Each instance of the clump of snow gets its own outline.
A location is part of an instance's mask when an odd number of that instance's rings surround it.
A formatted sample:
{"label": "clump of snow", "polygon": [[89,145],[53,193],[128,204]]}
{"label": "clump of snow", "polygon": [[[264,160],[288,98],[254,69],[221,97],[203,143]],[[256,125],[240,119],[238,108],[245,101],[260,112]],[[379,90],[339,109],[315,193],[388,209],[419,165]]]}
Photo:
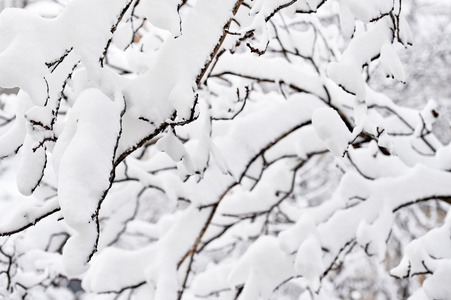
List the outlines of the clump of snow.
{"label": "clump of snow", "polygon": [[[182,35],[176,39],[168,38],[163,42],[156,56],[155,62],[147,72],[135,80],[124,92],[127,99],[127,106],[132,114],[155,123],[162,123],[173,114],[175,108],[168,99],[176,86],[182,82],[194,82],[207,61],[219,38],[223,33],[223,28],[232,14],[231,10],[236,2],[231,0],[221,1],[197,1],[190,13],[183,21]],[[173,99],[177,109],[181,107],[180,99],[175,99],[180,93],[176,92]],[[185,106],[191,106],[194,100],[188,97],[182,97],[190,101]],[[181,113],[182,117],[186,117],[186,109],[182,108]],[[186,90],[185,85],[181,90]],[[179,1],[170,1],[174,3]]]}
{"label": "clump of snow", "polygon": [[194,103],[195,97],[193,90],[193,87],[186,83],[182,83],[175,86],[169,95],[169,100],[174,108],[177,110],[177,117],[182,120],[186,120],[190,118],[191,112],[192,107]]}
{"label": "clump of snow", "polygon": [[365,100],[365,83],[361,75],[361,67],[351,60],[347,62],[333,62],[329,64],[327,71],[330,78],[346,91],[350,93],[355,95],[359,100]]}
{"label": "clump of snow", "polygon": [[88,257],[94,252],[97,236],[97,229],[94,217],[96,213],[103,194],[110,184],[110,173],[113,166],[113,161],[115,154],[115,149],[119,135],[122,105],[119,100],[115,103],[97,89],[88,89],[81,93],[70,113],[68,121],[55,146],[53,153],[54,166],[58,179],[58,191],[61,210],[67,224],[77,231],[76,235],[70,238],[64,248],[63,257],[66,270],[69,275],[75,275],[80,274],[87,270]]}
{"label": "clump of snow", "polygon": [[386,75],[387,77],[390,76],[402,82],[406,82],[406,77],[402,63],[397,54],[392,44],[390,43],[386,43],[382,46],[380,55],[381,55],[380,59]]}
{"label": "clump of snow", "polygon": [[178,13],[178,6],[181,2],[177,0],[151,0],[149,1],[140,2],[137,8],[136,12],[138,15],[142,15],[146,17],[154,26],[167,30],[175,37],[179,36],[182,32],[182,21]]}
{"label": "clump of snow", "polygon": [[356,236],[357,241],[365,250],[368,255],[376,255],[380,262],[385,258],[386,246],[386,241],[389,234],[391,230],[392,225],[394,221],[394,215],[392,211],[388,206],[384,206],[382,210],[378,219],[371,225],[366,222],[366,220],[362,220],[357,229]]}
{"label": "clump of snow", "polygon": [[32,106],[31,100],[28,94],[23,91],[19,91],[15,101],[16,101],[16,118],[14,121],[14,125],[7,131],[0,136],[0,158],[2,158],[13,154],[17,151],[24,141],[27,132],[27,128],[25,116],[25,112],[29,110]]}
{"label": "clump of snow", "polygon": [[318,291],[320,287],[320,276],[322,275],[324,268],[322,257],[322,251],[320,242],[317,237],[311,236],[304,241],[301,245],[297,253],[295,262],[296,270],[304,277],[308,280],[310,286],[314,291]]}
{"label": "clump of snow", "polygon": [[393,1],[389,0],[368,0],[364,1],[354,0],[348,0],[349,5],[350,9],[356,18],[364,22],[369,22],[389,13],[393,8]]}
{"label": "clump of snow", "polygon": [[31,195],[33,191],[40,181],[44,174],[44,169],[47,162],[46,147],[39,147],[38,143],[35,143],[31,136],[29,134],[26,138],[21,150],[22,159],[19,168],[17,175],[17,185],[19,190],[22,194],[27,196]]}
{"label": "clump of snow", "polygon": [[348,0],[341,0],[339,1],[340,5],[339,10],[340,24],[342,32],[344,36],[350,38],[354,34],[355,26],[355,20],[354,16],[350,10]]}
{"label": "clump of snow", "polygon": [[229,284],[233,287],[245,283],[243,290],[238,298],[239,300],[256,299],[262,298],[268,300],[274,288],[278,286],[284,279],[294,275],[294,270],[292,265],[279,247],[276,238],[271,236],[261,236],[251,245],[243,256],[239,260],[230,273],[228,279]]}
{"label": "clump of snow", "polygon": [[24,204],[18,206],[17,209],[10,211],[8,216],[4,218],[4,219],[0,225],[0,231],[5,232],[14,231],[28,224],[35,224],[37,219],[41,216],[51,213],[53,211],[58,210],[59,205],[57,199],[53,199],[43,203],[33,203],[28,202]]}
{"label": "clump of snow", "polygon": [[338,62],[331,62],[328,67],[327,71],[328,75],[332,80],[346,91],[356,96],[358,100],[362,101],[366,99],[366,85],[361,75],[363,66],[379,55],[382,47],[386,43],[391,43],[392,37],[392,32],[389,23],[388,17],[384,17],[373,26],[366,31],[354,37],[351,41]]}
{"label": "clump of snow", "polygon": [[221,60],[217,63],[213,72],[213,75],[229,72],[243,76],[248,76],[251,78],[258,78],[265,79],[277,82],[283,82],[289,85],[290,84],[319,96],[325,99],[327,96],[322,80],[318,74],[310,70],[306,70],[297,68],[282,58],[276,58],[268,59],[264,57],[257,57],[251,53],[235,54],[225,53],[221,56]]}
{"label": "clump of snow", "polygon": [[441,261],[437,268],[432,276],[428,278],[424,281],[423,288],[427,296],[431,299],[447,299],[451,294],[451,286],[449,283],[449,278],[451,278],[451,258],[446,260],[441,260]]}
{"label": "clump of snow", "polygon": [[128,47],[133,40],[134,36],[133,27],[128,23],[122,23],[120,24],[119,24],[114,34],[113,39],[114,45],[116,45],[119,49],[124,50]]}
{"label": "clump of snow", "polygon": [[209,264],[206,270],[196,276],[192,283],[192,288],[194,293],[200,296],[207,295],[215,291],[226,289],[230,286],[229,285],[227,279],[233,267],[233,263],[225,263],[217,265],[213,264]]}
{"label": "clump of snow", "polygon": [[323,107],[315,110],[312,116],[312,123],[316,133],[325,144],[329,151],[330,151],[336,156],[343,156],[346,150],[351,139],[351,133],[348,129],[336,110],[329,107]]}
{"label": "clump of snow", "polygon": [[[428,131],[432,131],[432,126],[438,118],[439,114],[438,112],[439,108],[437,103],[434,99],[430,99],[427,103],[425,107],[420,111],[421,121],[423,122],[418,126],[425,129]],[[416,134],[417,136],[421,134],[417,128],[416,130]]]}
{"label": "clump of snow", "polygon": [[280,246],[285,253],[290,254],[297,250],[302,243],[310,236],[317,236],[317,229],[314,220],[307,215],[303,215],[299,219],[294,226],[286,230],[281,232],[278,237]]}
{"label": "clump of snow", "polygon": [[159,139],[156,145],[159,150],[166,153],[166,154],[170,156],[172,160],[176,162],[181,161],[183,157],[187,154],[185,148],[181,142],[174,133],[173,129],[169,129],[165,136]]}
{"label": "clump of snow", "polygon": [[158,140],[156,146],[160,151],[164,152],[169,155],[174,162],[178,162],[178,165],[181,177],[184,178],[195,173],[197,169],[188,153],[187,152],[184,146],[178,138],[174,133],[173,129],[171,128],[166,135]]}

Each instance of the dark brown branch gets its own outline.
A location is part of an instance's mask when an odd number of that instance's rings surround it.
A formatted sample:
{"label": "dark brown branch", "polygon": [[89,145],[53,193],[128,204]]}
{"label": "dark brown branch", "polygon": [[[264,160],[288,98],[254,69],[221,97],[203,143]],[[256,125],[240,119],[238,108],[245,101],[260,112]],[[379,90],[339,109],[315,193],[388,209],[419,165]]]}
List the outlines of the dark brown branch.
{"label": "dark brown branch", "polygon": [[[211,51],[210,57],[209,59],[201,70],[196,79],[196,83],[197,87],[200,87],[200,85],[204,76],[210,65],[214,59],[217,55],[227,35],[227,31],[228,31],[233,18],[230,18],[228,22],[226,24],[223,29],[223,33],[212,52]],[[239,7],[240,7],[244,0],[238,0],[235,4],[232,10],[232,14],[235,15],[238,11]]]}
{"label": "dark brown branch", "polygon": [[64,54],[59,58],[49,63],[45,63],[48,68],[49,68],[51,73],[53,73],[55,69],[59,66],[70,53],[73,49],[73,47],[72,47],[69,49],[65,50]]}
{"label": "dark brown branch", "polygon": [[290,2],[283,4],[279,5],[272,13],[265,18],[265,22],[268,22],[276,13],[285,8],[290,6],[296,2],[298,1],[296,0],[291,0]]}
{"label": "dark brown branch", "polygon": [[424,202],[434,200],[439,200],[451,205],[451,195],[447,195],[439,196],[432,195],[432,196],[427,197],[413,200],[405,203],[397,207],[392,210],[394,212],[396,212],[401,209],[408,206],[422,202]]}
{"label": "dark brown branch", "polygon": [[127,11],[135,0],[130,0],[122,10],[117,18],[116,23],[113,24],[110,30],[111,34],[111,36],[107,43],[105,47],[102,55],[99,59],[99,60],[101,67],[104,67],[104,61],[107,54],[108,50],[113,38],[112,36],[115,32],[119,24]]}
{"label": "dark brown branch", "polygon": [[116,166],[115,165],[115,160],[116,154],[119,144],[120,137],[122,136],[122,119],[126,111],[127,106],[126,105],[125,99],[123,99],[124,103],[123,109],[120,114],[120,126],[118,136],[117,135],[115,146],[113,151],[112,164],[110,172],[109,180],[109,184],[107,188],[103,193],[101,197],[98,202],[96,210],[91,217],[95,221],[96,225],[97,233],[96,240],[92,251],[88,257],[88,263],[92,258],[92,257],[97,251],[98,244],[100,236],[100,226],[99,215],[102,204],[113,184],[115,177]]}
{"label": "dark brown branch", "polygon": [[124,287],[119,290],[112,290],[99,292],[99,294],[109,294],[113,293],[116,294],[120,294],[127,290],[134,289],[135,289],[147,283],[146,282],[145,280],[134,285]]}
{"label": "dark brown branch", "polygon": [[36,218],[31,222],[16,229],[4,232],[0,232],[0,236],[8,236],[21,232],[26,229],[32,226],[36,225],[36,223],[57,212],[60,211],[60,208],[58,207],[49,212],[46,213]]}

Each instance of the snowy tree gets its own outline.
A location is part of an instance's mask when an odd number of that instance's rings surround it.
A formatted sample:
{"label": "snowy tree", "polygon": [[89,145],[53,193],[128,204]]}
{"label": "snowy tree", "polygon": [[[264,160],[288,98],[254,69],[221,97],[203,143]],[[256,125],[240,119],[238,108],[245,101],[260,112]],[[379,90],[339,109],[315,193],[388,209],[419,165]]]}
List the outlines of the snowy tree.
{"label": "snowy tree", "polygon": [[[368,84],[370,69],[401,82],[408,81],[398,54],[413,44],[413,36],[404,12],[406,3],[388,0],[74,0],[57,2],[33,1],[24,9],[8,8],[0,13],[0,88],[17,88],[19,93],[0,96],[0,138],[2,219],[0,223],[0,295],[8,299],[73,299],[77,296],[67,283],[81,281],[83,299],[312,299],[363,298],[369,289],[378,300],[407,296],[411,299],[451,299],[451,288],[447,283],[451,275],[451,217],[446,214],[451,198],[451,146],[443,144],[431,131],[440,113],[437,102],[430,100],[421,109],[405,108]],[[402,291],[401,286],[408,276],[416,281]],[[369,281],[358,269],[364,267],[373,273]]]}

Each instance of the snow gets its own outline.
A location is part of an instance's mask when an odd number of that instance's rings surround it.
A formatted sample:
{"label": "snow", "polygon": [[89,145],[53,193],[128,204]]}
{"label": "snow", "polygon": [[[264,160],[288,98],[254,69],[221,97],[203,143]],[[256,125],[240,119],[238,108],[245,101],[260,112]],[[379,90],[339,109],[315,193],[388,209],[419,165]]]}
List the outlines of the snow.
{"label": "snow", "polygon": [[[0,74],[0,86],[5,88],[20,87],[31,96],[32,101],[39,105],[43,105],[46,98],[46,86],[43,78],[47,74],[48,70],[43,62],[52,54],[56,51],[52,50],[45,54],[36,46],[41,38],[45,43],[50,39],[42,34],[37,34],[37,32],[49,32],[49,22],[41,19],[33,13],[18,9],[10,8],[2,11],[2,17],[0,21],[0,34],[5,37],[0,44],[0,65],[3,70],[9,70]],[[16,63],[20,56],[22,63]],[[33,48],[33,52],[28,50]],[[37,80],[29,80],[31,78]]]}
{"label": "snow", "polygon": [[312,123],[316,133],[319,137],[325,144],[329,151],[330,151],[336,156],[343,156],[346,150],[351,139],[351,134],[347,128],[345,124],[338,114],[337,111],[329,107],[323,107],[315,110],[312,116]]}
{"label": "snow", "polygon": [[55,146],[53,153],[54,168],[58,176],[58,191],[61,210],[67,224],[76,230],[77,234],[69,239],[65,247],[63,256],[66,270],[70,275],[77,275],[87,270],[87,263],[89,255],[93,251],[97,236],[97,229],[93,216],[97,210],[103,194],[110,184],[110,174],[115,154],[115,149],[120,129],[120,116],[122,109],[120,100],[116,103],[112,101],[97,89],[88,89],[81,93],[70,113],[69,119]]}
{"label": "snow", "polygon": [[357,229],[356,235],[356,239],[359,244],[364,248],[368,255],[376,255],[378,260],[381,261],[385,258],[386,252],[386,244],[387,236],[389,236],[395,217],[393,213],[389,207],[383,207],[381,210],[380,217],[371,225],[366,222],[366,220],[362,220]]}
{"label": "snow", "polygon": [[[222,34],[223,27],[230,16],[234,1],[229,0],[225,1],[197,1],[195,7],[183,22],[183,35],[176,39],[172,38],[167,38],[160,48],[154,65],[144,74],[137,79],[124,91],[131,111],[134,115],[142,117],[155,123],[161,123],[171,116],[174,108],[167,100],[171,93],[179,82],[189,82],[193,84],[198,74],[198,70],[202,69],[218,39]],[[184,109],[181,116],[186,116]],[[142,88],[144,82],[146,89]]]}
{"label": "snow", "polygon": [[178,9],[179,1],[175,0],[150,0],[152,1],[147,1],[142,4],[138,6],[137,14],[145,16],[153,25],[158,27],[169,31],[174,37],[178,37],[181,33],[181,27],[182,23],[178,13]]}
{"label": "snow", "polygon": [[364,2],[357,0],[348,0],[350,10],[356,18],[364,22],[370,22],[379,18],[384,15],[388,14],[393,8],[394,2],[390,0],[369,0]]}
{"label": "snow", "polygon": [[17,117],[14,121],[14,125],[10,128],[4,133],[0,137],[0,158],[12,155],[21,146],[24,141],[27,130],[25,119],[25,112],[29,110],[33,106],[30,97],[25,92],[21,91],[17,94],[16,103],[16,113]]}
{"label": "snow", "polygon": [[405,83],[406,77],[402,63],[399,58],[392,44],[387,43],[382,46],[381,51],[381,63],[383,67],[387,77],[390,76],[395,78],[400,81]]}
{"label": "snow", "polygon": [[290,164],[283,161],[270,165],[260,180],[262,182],[251,191],[244,191],[241,193],[233,195],[227,198],[227,201],[222,202],[218,209],[221,214],[226,215],[245,215],[257,211],[267,211],[273,204],[273,199],[265,196],[270,195],[278,194],[278,191],[288,191],[290,188],[292,173],[286,171],[293,163]]}
{"label": "snow", "polygon": [[228,281],[230,285],[235,286],[246,283],[238,299],[240,300],[249,299],[269,299],[273,289],[279,285],[285,278],[294,275],[293,265],[287,259],[280,249],[276,238],[269,236],[262,236],[252,244],[246,252],[241,258],[229,274]]}
{"label": "snow", "polygon": [[210,264],[205,271],[195,277],[192,284],[193,292],[198,295],[201,296],[210,294],[212,292],[225,289],[229,287],[227,280],[228,275],[232,269],[232,264],[224,263],[225,264],[218,265]]}
{"label": "snow", "polygon": [[320,287],[320,277],[324,271],[324,267],[322,259],[322,254],[321,245],[317,237],[309,237],[302,243],[297,253],[295,263],[296,270],[309,281],[309,285],[314,291],[318,291]]}
{"label": "snow", "polygon": [[[0,87],[19,87],[31,95],[33,103],[43,106],[47,98],[47,85],[44,79],[50,72],[45,63],[50,63],[56,61],[67,51],[72,48],[81,58],[83,63],[95,80],[99,80],[97,70],[98,60],[102,55],[106,43],[111,35],[110,29],[118,12],[124,1],[99,1],[93,2],[85,0],[71,1],[64,10],[54,19],[45,19],[29,11],[11,8],[3,11],[0,23],[0,32],[5,36],[0,45],[0,65],[3,70],[9,70],[0,76]],[[72,24],[78,24],[75,30]]]}
{"label": "snow", "polygon": [[[413,200],[448,194],[444,177],[449,177],[446,173],[431,170],[421,166],[410,169],[408,173],[393,179],[365,180],[357,175],[353,178],[347,173],[343,178],[333,198],[318,207],[306,209],[300,219],[305,215],[309,216],[314,223],[321,223],[316,234],[311,228],[312,240],[306,245],[306,253],[310,253],[309,249],[318,248],[317,242],[312,241],[319,239],[321,247],[328,250],[320,257],[325,269],[334,259],[341,248],[356,236],[363,245],[370,241],[376,243],[368,249],[383,257],[384,253],[385,241],[389,232],[393,211],[398,207]],[[415,261],[415,265],[411,265],[411,272],[424,272],[423,260],[431,268],[436,264],[431,264],[431,260],[424,247],[413,245],[409,247],[411,256]],[[391,274],[401,277],[405,276],[410,263],[404,259],[399,267],[391,271]],[[296,244],[290,245],[287,241],[295,232],[286,231],[281,233],[279,239],[284,242],[285,251],[290,251]],[[339,210],[338,206],[344,208],[344,199],[348,200],[355,196],[362,198],[361,202],[344,210]],[[307,268],[306,270],[313,272],[309,274],[312,287],[316,287],[315,278],[325,270],[323,269],[318,270]],[[365,224],[375,223],[369,227],[353,216],[364,216]],[[336,211],[332,216],[326,215],[329,209]],[[433,187],[429,184],[429,180],[433,180],[437,185]],[[346,194],[339,195],[340,190],[346,191]],[[441,191],[436,189],[441,186]],[[305,237],[309,233],[303,233]]]}
{"label": "snow", "polygon": [[170,129],[167,134],[163,137],[159,139],[156,145],[159,150],[166,153],[170,156],[172,160],[176,162],[181,161],[183,157],[187,154],[185,149],[183,145],[180,141],[175,135],[173,130],[171,129]]}
{"label": "snow", "polygon": [[410,300],[429,300],[429,298],[426,294],[423,289],[418,289],[407,299]]}
{"label": "snow", "polygon": [[365,84],[360,74],[361,72],[360,66],[358,66],[353,60],[348,62],[338,63],[333,62],[329,65],[328,70],[328,76],[333,80],[346,91],[347,91],[356,96],[360,100],[365,99]]}
{"label": "snow", "polygon": [[448,280],[451,276],[451,260],[448,260],[441,262],[440,266],[435,271],[432,277],[426,279],[423,285],[424,290],[426,295],[430,298],[435,299],[445,299],[449,296],[451,292],[451,288],[449,284],[448,285]]}
{"label": "snow", "polygon": [[57,16],[62,10],[63,6],[60,4],[54,2],[48,1],[34,1],[32,2],[27,4],[25,8],[25,9],[33,12],[42,16],[46,18],[53,18]]}
{"label": "snow", "polygon": [[438,105],[435,100],[431,99],[430,99],[422,110],[421,109],[420,115],[422,120],[422,124],[421,125],[425,128],[417,129],[416,127],[415,131],[416,135],[421,135],[421,131],[423,130],[432,131],[432,126],[437,119],[438,117]]}
{"label": "snow", "polygon": [[19,190],[22,194],[26,196],[30,196],[43,177],[47,161],[46,151],[45,147],[41,147],[34,149],[39,146],[29,135],[25,139],[23,146],[20,152],[22,159],[18,170],[17,177],[17,186]]}
{"label": "snow", "polygon": [[354,33],[355,27],[355,19],[349,7],[349,0],[341,0],[339,1],[340,5],[339,11],[340,21],[340,25],[344,36],[349,38],[350,36],[351,38]]}
{"label": "snow", "polygon": [[366,148],[357,149],[349,148],[348,151],[349,156],[355,164],[359,166],[359,169],[361,173],[370,178],[396,177],[407,173],[409,169],[402,161],[395,157],[391,156],[386,156],[377,154],[378,150],[379,152],[378,146],[375,142],[370,144],[370,147]]}
{"label": "snow", "polygon": [[284,231],[280,233],[278,237],[280,246],[283,251],[287,254],[295,252],[299,247],[310,235],[317,236],[317,232],[314,220],[307,215],[306,215],[301,218],[299,218],[295,225],[289,229]]}
{"label": "snow", "polygon": [[99,239],[98,246],[99,251],[107,247],[117,240],[127,225],[130,219],[134,217],[138,209],[138,205],[139,193],[141,185],[137,181],[128,186],[120,188],[119,187],[114,191],[108,194],[104,201],[100,215],[101,219],[105,218],[103,224],[103,228],[102,233]]}
{"label": "snow", "polygon": [[329,76],[336,84],[340,86],[346,91],[356,96],[358,100],[362,101],[366,99],[365,83],[361,75],[362,67],[380,54],[381,49],[384,44],[391,41],[392,34],[389,26],[387,26],[386,22],[390,22],[385,16],[382,20],[366,31],[354,37],[351,41],[338,62],[331,62],[328,67],[327,72]]}
{"label": "snow", "polygon": [[[293,30],[289,31],[283,30],[277,31],[277,36],[280,40],[286,50],[292,51],[296,53],[296,51],[301,55],[305,57],[311,57],[313,54],[313,46],[315,42],[316,35],[315,31],[312,27],[308,27],[301,30]],[[270,29],[270,34],[272,38],[276,36],[276,32]],[[274,47],[278,47],[275,44]]]}
{"label": "snow", "polygon": [[169,100],[178,113],[178,117],[182,120],[189,120],[191,113],[191,108],[193,105],[196,97],[193,91],[193,87],[189,85],[185,84],[178,84],[171,92],[169,96]]}
{"label": "snow", "polygon": [[[209,213],[208,208],[200,211],[196,208],[191,206],[190,208],[176,215],[176,219],[173,224],[164,235],[155,244],[133,251],[128,251],[115,248],[107,248],[94,258],[91,267],[83,279],[83,289],[90,291],[102,292],[116,290],[120,286],[134,285],[138,282],[146,281],[156,288],[155,299],[161,300],[168,299],[176,299],[176,292],[178,283],[176,281],[175,270],[177,263],[188,249],[192,246],[191,242],[195,239]],[[118,277],[113,275],[118,273],[125,275]],[[112,264],[108,262],[114,261],[118,263]]]}
{"label": "snow", "polygon": [[[60,276],[81,279],[87,298],[134,297],[138,299],[175,300],[183,292],[183,298],[262,299],[282,298],[289,292],[300,294],[299,299],[334,299],[345,272],[329,277],[324,275],[347,256],[365,252],[373,257],[375,269],[382,273],[381,261],[393,253],[387,253],[387,240],[403,207],[450,195],[451,146],[442,144],[430,131],[436,127],[438,104],[432,100],[421,110],[403,107],[369,87],[363,69],[370,74],[378,61],[386,74],[404,83],[407,77],[396,51],[413,40],[404,16],[398,16],[401,8],[388,0],[324,2],[320,0],[260,0],[241,5],[227,33],[224,26],[230,19],[237,0],[196,0],[179,7],[180,1],[72,0],[52,19],[41,18],[30,10],[8,9],[0,14],[0,87],[19,87],[18,96],[11,96],[5,108],[1,100],[0,127],[1,217],[0,234],[21,231],[16,235],[0,238],[1,282],[0,295],[9,295],[5,286],[15,287],[11,298],[31,297],[45,299],[44,288],[50,297],[67,299],[68,289],[45,286]],[[410,299],[446,298],[450,292],[446,283],[451,275],[450,215],[443,224],[418,236],[405,248],[401,262],[390,273],[400,278],[430,271],[423,285]],[[315,174],[325,160],[337,166],[337,172]],[[428,210],[418,220],[433,219],[438,222],[441,210]],[[17,173],[17,188],[23,195],[10,192],[11,177]],[[257,57],[246,44],[268,53]],[[363,293],[352,291],[349,297],[363,297]],[[119,22],[118,18],[126,5],[130,6]],[[338,187],[328,192],[336,177]],[[9,159],[18,152],[19,163]],[[399,245],[405,245],[410,237],[402,238]],[[241,41],[251,30],[254,36]]]}
{"label": "snow", "polygon": [[8,216],[4,216],[0,228],[0,232],[10,232],[19,229],[24,226],[31,224],[35,224],[37,219],[54,211],[58,209],[59,205],[57,200],[53,199],[44,203],[38,203],[28,202],[18,204],[15,209],[9,209]]}
{"label": "snow", "polygon": [[321,0],[304,0],[302,1],[297,1],[294,6],[296,9],[296,10],[308,12],[309,13],[313,11],[314,12],[325,2]]}
{"label": "snow", "polygon": [[[112,291],[119,290],[121,286],[128,286],[144,280],[143,268],[150,263],[151,259],[155,257],[155,250],[146,248],[132,252],[118,248],[111,247],[106,249],[98,256],[93,259],[93,265],[85,276],[82,282],[82,286],[84,290],[89,291],[95,290],[102,291]],[[103,269],[101,273],[97,266],[99,266]],[[122,275],[116,278],[115,274]],[[113,260],[116,263],[108,263]]]}
{"label": "snow", "polygon": [[320,77],[316,73],[294,67],[285,60],[281,58],[265,59],[264,57],[260,58],[250,54],[233,54],[225,53],[222,57],[221,61],[216,65],[212,75],[227,73],[237,74],[241,76],[246,77],[275,81],[276,82],[283,82],[288,85],[292,84],[298,88],[310,92],[323,98],[327,97]]}
{"label": "snow", "polygon": [[180,178],[185,179],[187,176],[195,174],[197,169],[190,156],[187,152],[184,146],[181,142],[175,135],[172,129],[170,129],[167,134],[163,137],[159,139],[156,145],[157,149],[168,154],[174,162],[178,162],[177,166],[179,170]]}

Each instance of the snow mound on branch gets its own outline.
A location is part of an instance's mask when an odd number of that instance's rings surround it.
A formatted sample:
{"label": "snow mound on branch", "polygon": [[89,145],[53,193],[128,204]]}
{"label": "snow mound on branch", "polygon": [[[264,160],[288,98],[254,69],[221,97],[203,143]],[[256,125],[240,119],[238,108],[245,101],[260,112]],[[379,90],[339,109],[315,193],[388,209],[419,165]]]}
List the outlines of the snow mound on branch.
{"label": "snow mound on branch", "polygon": [[360,100],[365,99],[365,83],[361,75],[361,67],[351,60],[347,62],[332,62],[328,67],[327,71],[330,78],[346,91],[356,96]]}
{"label": "snow mound on branch", "polygon": [[340,5],[339,10],[340,25],[342,32],[344,36],[350,38],[354,34],[355,26],[355,20],[354,16],[350,10],[348,0],[341,0],[339,1]]}
{"label": "snow mound on branch", "polygon": [[174,162],[176,162],[181,161],[186,154],[186,150],[182,143],[181,142],[175,135],[173,131],[174,130],[169,130],[167,134],[164,137],[160,138],[156,144],[157,149],[168,154]]}
{"label": "snow mound on branch", "polygon": [[324,269],[324,265],[322,259],[322,253],[320,241],[317,237],[311,236],[304,241],[301,245],[296,256],[296,260],[295,263],[296,269],[302,276],[306,278],[310,286],[314,291],[318,291],[320,287],[320,277]]}
{"label": "snow mound on branch", "polygon": [[291,264],[280,248],[276,237],[268,236],[262,236],[254,242],[240,259],[237,264],[232,270],[229,275],[228,282],[233,286],[246,283],[238,300],[251,299],[268,299],[275,288],[286,278],[294,275],[294,270]]}
{"label": "snow mound on branch", "polygon": [[383,261],[385,257],[386,251],[386,240],[390,233],[395,217],[392,211],[389,206],[384,206],[382,209],[378,219],[374,223],[370,224],[365,220],[361,221],[357,229],[356,235],[357,241],[365,250],[368,255],[376,255],[379,261]]}
{"label": "snow mound on branch", "polygon": [[181,20],[178,14],[178,6],[181,2],[178,0],[147,0],[139,3],[138,9],[138,13],[143,15],[156,27],[170,31],[172,35],[176,37],[181,34]]}
{"label": "snow mound on branch", "polygon": [[451,285],[449,284],[449,280],[451,277],[451,259],[441,261],[437,268],[432,276],[428,278],[424,281],[423,288],[429,299],[449,299],[451,292]]}
{"label": "snow mound on branch", "polygon": [[[222,34],[224,25],[232,15],[231,10],[236,2],[231,0],[210,1],[197,1],[191,12],[183,21],[183,33],[178,39],[167,38],[161,46],[155,59],[155,64],[145,73],[136,79],[124,90],[127,101],[128,111],[135,116],[143,118],[156,124],[163,122],[177,110],[177,118],[186,119],[189,112],[185,107],[192,107],[194,103],[194,97],[180,96],[184,92],[192,94],[191,87],[196,80],[202,80],[199,71],[203,69],[205,65],[210,59],[210,53],[215,47],[218,39]],[[177,86],[183,82],[191,82],[188,85]]]}
{"label": "snow mound on branch", "polygon": [[54,166],[59,182],[58,194],[62,213],[67,224],[78,232],[68,240],[63,252],[63,260],[68,275],[76,275],[86,271],[88,258],[93,252],[97,243],[97,227],[94,216],[105,191],[110,187],[110,174],[113,167],[113,160],[117,141],[120,130],[120,117],[122,108],[97,89],[88,89],[81,93],[71,112],[67,123],[54,148]]}
{"label": "snow mound on branch", "polygon": [[117,20],[118,16],[126,0],[80,0],[70,2],[57,18],[51,19],[46,19],[37,15],[30,11],[14,8],[3,9],[0,21],[0,64],[0,86],[4,88],[9,87],[18,87],[28,93],[35,104],[41,106],[45,105],[49,96],[49,84],[48,80],[52,72],[48,66],[58,66],[57,62],[71,51],[77,54],[88,71],[92,79],[101,83],[102,72],[98,62],[102,58],[105,47],[112,35],[111,29]]}
{"label": "snow mound on branch", "polygon": [[312,121],[315,131],[320,138],[326,145],[327,149],[331,152],[336,156],[343,156],[347,148],[352,136],[350,132],[343,121],[335,110],[329,107],[319,108],[320,109],[315,110],[312,116]]}
{"label": "snow mound on branch", "polygon": [[370,22],[380,18],[385,15],[392,11],[394,5],[392,0],[368,0],[364,1],[358,0],[348,0],[350,10],[356,18],[364,22]]}
{"label": "snow mound on branch", "polygon": [[32,103],[30,98],[28,94],[21,90],[18,94],[16,100],[16,118],[13,126],[0,136],[0,159],[8,156],[14,154],[24,141],[27,131],[25,113],[27,111],[32,107]]}
{"label": "snow mound on branch", "polygon": [[33,139],[30,135],[26,135],[25,141],[21,150],[22,159],[18,170],[17,177],[17,186],[19,190],[22,194],[26,196],[30,196],[41,180],[43,176],[45,166],[47,162],[46,151],[46,147],[39,147],[37,143]]}
{"label": "snow mound on branch", "polygon": [[[354,37],[351,41],[338,62],[331,62],[327,69],[328,76],[338,85],[344,90],[349,93],[355,95],[357,99],[361,101],[366,100],[366,85],[361,75],[362,69],[364,65],[371,61],[380,54],[382,46],[387,43],[391,43],[392,37],[392,33],[390,29],[386,24],[389,20],[385,19],[377,23],[371,28],[359,35]],[[389,62],[394,61],[392,56]],[[395,68],[397,71],[398,67]]]}
{"label": "snow mound on branch", "polygon": [[232,264],[230,263],[218,264],[220,265],[213,264],[209,264],[206,270],[195,277],[192,284],[193,292],[198,295],[208,295],[216,291],[228,288],[227,278],[232,268]]}
{"label": "snow mound on branch", "polygon": [[386,75],[395,78],[401,82],[405,82],[406,78],[404,70],[402,63],[397,54],[392,44],[386,42],[381,49],[381,62],[384,69]]}
{"label": "snow mound on branch", "polygon": [[165,136],[158,140],[156,144],[157,149],[161,151],[166,153],[174,162],[179,162],[178,167],[182,178],[188,175],[194,174],[197,170],[197,169],[189,154],[187,152],[184,146],[171,129]]}

